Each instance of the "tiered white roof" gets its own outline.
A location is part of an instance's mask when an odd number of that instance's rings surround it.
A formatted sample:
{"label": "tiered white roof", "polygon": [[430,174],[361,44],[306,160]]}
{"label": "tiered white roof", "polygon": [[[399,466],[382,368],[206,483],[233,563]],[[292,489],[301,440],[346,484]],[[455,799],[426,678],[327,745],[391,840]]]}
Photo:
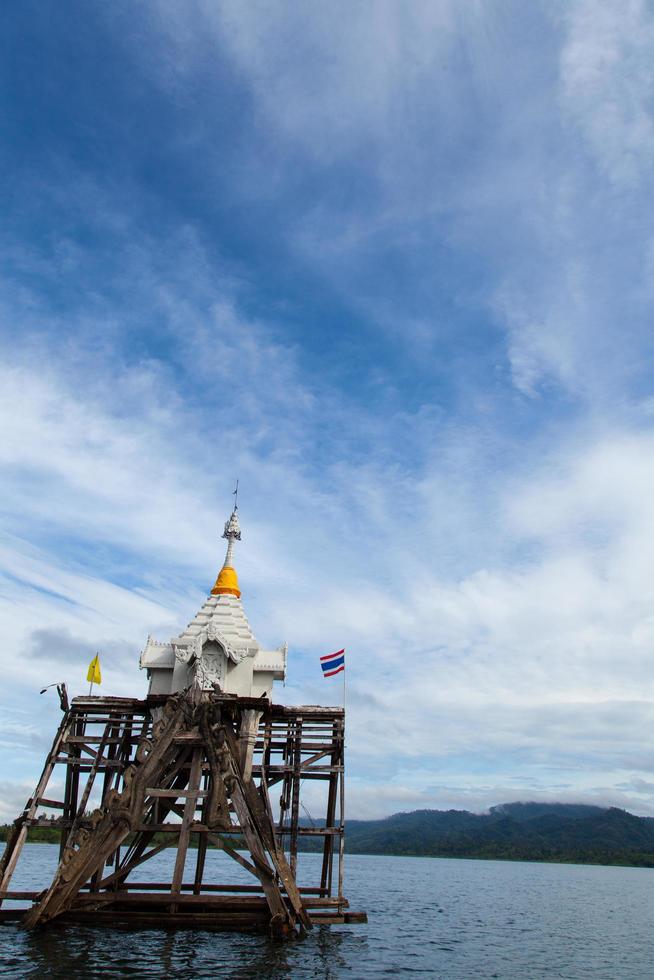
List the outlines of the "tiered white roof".
{"label": "tiered white roof", "polygon": [[205,689],[217,686],[220,690],[242,696],[270,696],[274,680],[284,680],[286,671],[287,649],[285,644],[278,649],[266,651],[262,649],[251,628],[242,605],[236,574],[231,564],[234,541],[241,539],[236,507],[225,527],[224,537],[229,540],[225,563],[211,594],[182,633],[168,643],[159,643],[149,635],[140,659],[140,667],[148,670],[151,694],[168,694],[185,688],[196,681]]}
{"label": "tiered white roof", "polygon": [[176,641],[176,646],[180,647],[192,645],[205,633],[218,633],[229,650],[249,655],[259,651],[259,643],[255,638],[242,605],[240,598],[228,594],[224,595],[210,595],[196,615]]}

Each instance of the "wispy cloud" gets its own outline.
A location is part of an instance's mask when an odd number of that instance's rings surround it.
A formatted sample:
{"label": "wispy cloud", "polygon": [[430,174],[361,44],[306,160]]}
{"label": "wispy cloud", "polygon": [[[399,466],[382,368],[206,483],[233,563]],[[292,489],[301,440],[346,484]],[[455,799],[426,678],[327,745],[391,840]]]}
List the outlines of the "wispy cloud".
{"label": "wispy cloud", "polygon": [[[120,111],[92,114],[77,88],[69,93],[59,141],[49,141],[42,117],[34,118],[34,167],[11,155],[13,197],[1,238],[0,470],[5,490],[0,601],[6,626],[4,672],[21,716],[6,720],[4,738],[24,741],[34,771],[42,749],[25,726],[42,683],[66,678],[81,684],[88,655],[103,651],[107,691],[143,690],[136,657],[148,631],[165,640],[194,615],[221,559],[218,536],[235,476],[242,480],[244,540],[238,557],[246,607],[261,641],[292,645],[286,701],[337,699],[314,668],[317,654],[344,644],[348,649],[353,815],[424,805],[486,806],[514,797],[600,800],[652,811],[651,765],[641,745],[651,723],[652,571],[651,271],[649,70],[653,27],[646,5],[635,0],[619,12],[579,0],[565,7],[439,3],[308,6],[220,3],[160,4],[131,15],[128,32],[121,9],[94,13],[90,28],[109,47],[105,83]],[[50,41],[55,51],[80,42],[62,23]],[[27,104],[15,98],[17,148]],[[58,85],[66,57],[47,68]],[[25,43],[40,51],[36,25]]]}
{"label": "wispy cloud", "polygon": [[652,65],[652,51],[654,47],[654,27],[649,6],[644,0],[630,0],[618,9],[609,4],[594,4],[585,0],[579,0],[565,9],[566,39],[561,51],[562,102],[569,119],[578,126],[597,165],[617,185],[630,186],[651,179],[651,165],[654,154],[654,125],[650,103],[654,72]]}

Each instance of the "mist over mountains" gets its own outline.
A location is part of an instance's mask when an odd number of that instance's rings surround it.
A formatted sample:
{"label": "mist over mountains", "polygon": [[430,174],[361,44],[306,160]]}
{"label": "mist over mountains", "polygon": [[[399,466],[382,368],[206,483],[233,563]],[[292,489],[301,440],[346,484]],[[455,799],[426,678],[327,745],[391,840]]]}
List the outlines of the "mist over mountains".
{"label": "mist over mountains", "polygon": [[639,817],[619,808],[574,804],[516,802],[493,806],[487,814],[477,814],[462,810],[421,810],[396,814],[380,820],[352,820],[347,822],[346,849],[349,853],[484,858],[582,863],[621,864],[654,867],[654,818]]}

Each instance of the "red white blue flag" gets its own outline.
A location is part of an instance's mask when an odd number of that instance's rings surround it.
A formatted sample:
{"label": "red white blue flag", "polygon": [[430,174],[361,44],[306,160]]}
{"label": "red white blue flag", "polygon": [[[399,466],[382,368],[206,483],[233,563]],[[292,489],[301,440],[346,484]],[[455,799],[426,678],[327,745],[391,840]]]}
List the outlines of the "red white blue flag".
{"label": "red white blue flag", "polygon": [[324,677],[329,677],[345,670],[345,650],[343,649],[334,653],[320,657],[320,663]]}

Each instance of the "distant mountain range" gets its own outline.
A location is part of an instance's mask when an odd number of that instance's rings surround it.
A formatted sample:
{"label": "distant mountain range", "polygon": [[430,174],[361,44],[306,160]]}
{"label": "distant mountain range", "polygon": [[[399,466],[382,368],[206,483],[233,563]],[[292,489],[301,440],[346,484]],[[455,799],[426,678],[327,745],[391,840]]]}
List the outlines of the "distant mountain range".
{"label": "distant mountain range", "polygon": [[[346,849],[349,853],[484,858],[578,863],[616,864],[654,867],[654,818],[637,817],[620,808],[575,804],[527,803],[502,804],[481,815],[459,810],[422,810],[397,814],[381,820],[349,820],[346,826]],[[311,838],[304,838],[308,849],[314,850]]]}
{"label": "distant mountain range", "polygon": [[[422,810],[396,814],[381,820],[349,820],[346,825],[346,849],[349,853],[496,859],[572,863],[609,864],[654,867],[654,818],[638,817],[622,809],[579,804],[546,804],[527,802],[502,804],[481,815],[462,810]],[[59,843],[60,833],[54,820],[51,827],[32,828],[29,840]],[[299,846],[303,850],[316,852],[323,844],[317,837],[300,837]],[[0,841],[6,840],[11,826],[0,826]],[[305,818],[301,823],[309,827],[314,822]],[[162,835],[156,835],[155,842],[164,839]]]}

